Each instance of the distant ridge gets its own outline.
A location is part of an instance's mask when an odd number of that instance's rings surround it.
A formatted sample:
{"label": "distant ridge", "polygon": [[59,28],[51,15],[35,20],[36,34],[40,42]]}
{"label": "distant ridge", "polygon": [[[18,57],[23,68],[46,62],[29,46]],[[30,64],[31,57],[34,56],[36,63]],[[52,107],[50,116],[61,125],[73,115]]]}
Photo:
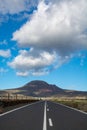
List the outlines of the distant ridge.
{"label": "distant ridge", "polygon": [[59,93],[63,94],[61,93],[63,93],[63,89],[60,88],[55,85],[51,85],[44,81],[37,80],[33,80],[35,81],[32,81],[17,89],[20,90],[25,90],[21,93],[19,94],[23,94],[24,92],[24,95],[28,95],[38,97],[45,97],[46,95],[46,97],[58,94]]}
{"label": "distant ridge", "polygon": [[77,91],[69,90],[65,90],[55,85],[49,84],[47,82],[39,80],[36,80],[32,81],[17,89],[17,90],[21,90],[21,91],[17,93],[25,95],[29,96],[38,97],[45,97],[56,96],[60,96],[58,97],[63,96],[69,96],[67,97],[71,96],[69,97],[73,96],[71,97],[76,96],[87,96],[87,92]]}
{"label": "distant ridge", "polygon": [[40,97],[78,97],[76,96],[81,97],[87,97],[87,92],[80,91],[68,90],[63,89],[55,85],[49,84],[47,82],[39,80],[36,80],[32,81],[28,83],[23,86],[16,89],[12,89],[3,91],[0,91],[1,94],[5,94],[6,92],[10,92],[12,94],[19,94],[27,96]]}

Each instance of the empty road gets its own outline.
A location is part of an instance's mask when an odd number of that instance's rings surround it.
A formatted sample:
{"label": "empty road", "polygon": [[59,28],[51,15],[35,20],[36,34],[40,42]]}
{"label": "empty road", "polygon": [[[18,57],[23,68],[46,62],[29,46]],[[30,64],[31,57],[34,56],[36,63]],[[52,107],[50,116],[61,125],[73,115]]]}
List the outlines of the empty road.
{"label": "empty road", "polygon": [[85,113],[80,112],[60,104],[55,103],[48,101],[41,101],[31,104],[25,106],[8,112],[0,115],[0,130],[87,130],[87,114]]}

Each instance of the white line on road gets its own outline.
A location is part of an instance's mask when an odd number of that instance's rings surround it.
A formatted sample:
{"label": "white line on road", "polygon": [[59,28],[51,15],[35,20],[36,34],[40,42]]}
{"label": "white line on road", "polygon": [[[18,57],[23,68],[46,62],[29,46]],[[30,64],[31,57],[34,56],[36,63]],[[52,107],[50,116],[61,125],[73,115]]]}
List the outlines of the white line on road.
{"label": "white line on road", "polygon": [[52,119],[51,118],[47,119],[49,120],[49,126],[53,127],[51,126],[53,126]]}
{"label": "white line on road", "polygon": [[47,111],[49,111],[49,108],[47,108]]}
{"label": "white line on road", "polygon": [[87,112],[82,111],[72,107],[64,105],[65,104],[55,103],[57,102],[53,102],[51,103],[57,104],[64,107],[68,108],[73,110],[87,115]]}
{"label": "white line on road", "polygon": [[34,103],[28,104],[26,105],[12,110],[6,112],[2,114],[0,114],[0,117],[10,113],[15,111],[19,110],[28,106],[34,105],[41,102],[42,101],[39,101]]}
{"label": "white line on road", "polygon": [[30,105],[29,104],[24,106],[11,110],[6,112],[2,114],[0,114],[0,116],[3,116],[10,113],[15,111],[26,107]]}
{"label": "white line on road", "polygon": [[47,130],[47,120],[46,117],[47,119],[46,114],[46,108],[47,102],[45,100],[44,111],[44,115],[43,126],[43,130]]}

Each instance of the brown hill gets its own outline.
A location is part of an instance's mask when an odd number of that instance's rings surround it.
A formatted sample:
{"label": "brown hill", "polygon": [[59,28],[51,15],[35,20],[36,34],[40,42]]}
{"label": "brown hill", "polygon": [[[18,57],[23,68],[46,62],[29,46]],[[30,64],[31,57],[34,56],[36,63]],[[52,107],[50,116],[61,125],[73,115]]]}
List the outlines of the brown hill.
{"label": "brown hill", "polygon": [[36,81],[32,81],[17,89],[18,90],[19,90],[21,91],[17,93],[20,94],[21,94],[29,96],[39,97],[43,97],[58,96],[69,96],[67,97],[71,96],[69,97],[80,96],[87,96],[87,92],[78,91],[66,90],[62,89],[59,87],[55,85],[49,84],[44,81],[34,80]]}
{"label": "brown hill", "polygon": [[38,80],[34,80],[36,81],[32,81],[19,88],[15,89],[5,90],[4,91],[0,91],[0,95],[4,95],[9,92],[9,93],[13,95],[15,94],[19,94],[27,96],[40,97],[52,97],[50,96],[54,97],[56,96],[59,97],[78,97],[76,96],[81,97],[85,97],[83,96],[87,97],[87,92],[78,91],[68,90],[63,89],[55,85],[49,84],[47,82]]}
{"label": "brown hill", "polygon": [[22,94],[36,97],[46,97],[56,95],[59,93],[59,94],[63,94],[64,93],[63,89],[60,88],[55,85],[51,85],[43,81],[35,80],[36,81],[32,81],[23,86],[19,88],[18,89],[18,90],[22,90],[23,91],[19,93]]}

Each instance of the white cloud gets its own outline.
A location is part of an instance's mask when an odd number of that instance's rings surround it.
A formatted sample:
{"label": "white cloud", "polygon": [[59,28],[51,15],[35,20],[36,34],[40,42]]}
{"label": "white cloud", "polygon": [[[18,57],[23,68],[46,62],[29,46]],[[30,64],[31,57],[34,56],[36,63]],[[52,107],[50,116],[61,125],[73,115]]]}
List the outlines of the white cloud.
{"label": "white cloud", "polygon": [[24,0],[1,0],[0,3],[0,13],[4,14],[8,13],[12,14],[20,12],[25,9],[25,5]]}
{"label": "white cloud", "polygon": [[17,14],[24,11],[29,11],[31,8],[32,7],[36,6],[39,0],[34,0],[36,1],[32,0],[0,0],[0,13],[3,14]]}
{"label": "white cloud", "polygon": [[30,52],[26,51],[20,51],[20,54],[14,58],[12,62],[8,64],[13,68],[17,70],[17,74],[20,75],[26,75],[30,74],[35,75],[40,75],[49,73],[52,69],[60,67],[63,64],[71,59],[74,55],[74,53],[78,52],[81,50],[87,49],[87,1],[85,0],[55,0],[49,1],[49,4],[47,4],[43,1],[41,1],[38,5],[37,10],[32,14],[30,19],[18,30],[16,30],[13,34],[12,40],[17,41],[18,45],[21,47],[26,47],[30,48]]}
{"label": "white cloud", "polygon": [[37,75],[45,74],[47,73],[46,68],[50,68],[48,67],[53,66],[53,62],[54,64],[56,59],[56,55],[55,53],[51,54],[47,52],[41,52],[40,54],[36,54],[36,55],[31,51],[35,51],[34,50],[30,51],[23,50],[19,51],[19,55],[14,58],[12,62],[8,63],[9,66],[17,70],[17,75],[22,76],[27,76],[28,74]]}
{"label": "white cloud", "polygon": [[0,56],[3,57],[7,58],[11,56],[11,52],[8,48],[8,50],[1,50],[0,48]]}
{"label": "white cloud", "polygon": [[[8,21],[10,19],[11,20],[20,21],[25,19],[29,19],[30,15],[31,12],[36,9],[37,6],[39,1],[41,0],[0,0],[0,25],[1,27],[2,23]],[[15,18],[14,16],[15,14]]]}
{"label": "white cloud", "polygon": [[28,76],[29,73],[25,71],[26,72],[19,72],[15,73],[18,75],[16,76],[20,76],[24,77]]}
{"label": "white cloud", "polygon": [[33,77],[34,76],[38,76],[45,75],[49,74],[49,71],[45,70],[41,70],[38,72],[32,72]]}
{"label": "white cloud", "polygon": [[11,40],[14,40],[18,42],[20,46],[24,46],[38,48],[44,50],[51,51],[55,50],[59,55],[68,55],[78,50],[83,50],[84,48],[87,49],[87,1],[85,0],[64,0],[66,1],[60,0],[62,1],[53,4],[49,3],[51,4],[46,5],[43,1],[39,3],[37,11],[33,13],[31,19],[24,24],[20,29],[13,33],[13,39]]}

